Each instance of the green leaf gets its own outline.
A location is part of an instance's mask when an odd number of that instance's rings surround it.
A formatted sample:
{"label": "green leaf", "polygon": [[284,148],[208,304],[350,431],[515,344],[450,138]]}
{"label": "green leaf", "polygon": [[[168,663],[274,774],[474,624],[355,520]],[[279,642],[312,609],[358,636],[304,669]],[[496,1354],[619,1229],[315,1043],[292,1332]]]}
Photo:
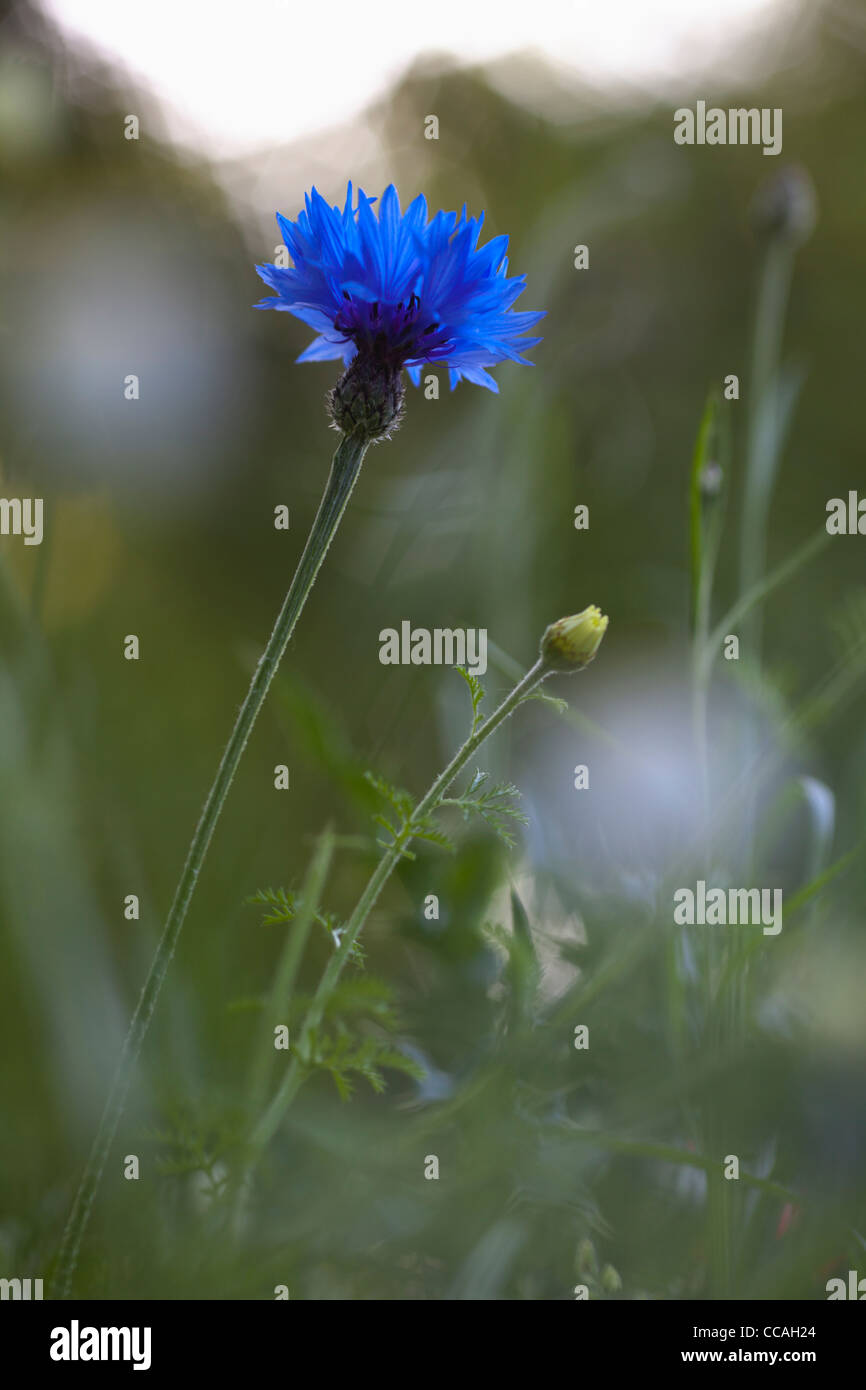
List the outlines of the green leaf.
{"label": "green leaf", "polygon": [[[379,814],[373,815],[373,821],[392,835],[394,841],[398,839],[399,831],[387,818]],[[376,843],[382,843],[382,840]]]}
{"label": "green leaf", "polygon": [[412,822],[410,830],[413,837],[423,839],[435,844],[450,852],[456,852],[456,846],[452,838],[432,822],[428,817],[419,822]]}
{"label": "green leaf", "polygon": [[472,721],[470,733],[470,738],[475,732],[482,719],[480,711],[480,706],[485,696],[485,692],[480,680],[474,675],[462,667],[455,668],[466,682],[469,689],[472,706]]}
{"label": "green leaf", "polygon": [[457,807],[462,813],[465,821],[475,814],[485,821],[509,848],[513,848],[516,842],[512,830],[512,823],[528,824],[528,818],[512,804],[513,799],[520,796],[519,788],[510,783],[501,783],[482,790],[489,775],[477,769],[464,795],[454,798],[444,797],[439,805]]}
{"label": "green leaf", "polygon": [[567,701],[558,697],[552,696],[543,691],[537,690],[525,697],[526,700],[538,700],[546,704],[550,707],[558,714],[565,714],[569,712],[569,706]]}
{"label": "green leaf", "polygon": [[489,774],[477,768],[468,785],[464,794],[464,798],[470,798],[487,779]]}
{"label": "green leaf", "polygon": [[[275,889],[267,888],[258,890],[244,901],[250,904],[267,906],[270,910],[262,919],[262,925],[273,925],[293,921],[301,910],[303,905],[303,899],[301,895],[282,888]],[[319,910],[313,913],[313,919],[330,937],[343,929],[344,923],[338,915],[324,910]],[[363,950],[356,941],[352,948],[349,958],[359,964],[363,962],[364,956]],[[391,833],[395,833],[392,826],[382,818],[377,818]],[[252,1003],[239,1001],[236,1007],[254,1007]],[[377,843],[384,848],[391,847],[379,839]]]}
{"label": "green leaf", "polygon": [[532,952],[533,958],[535,954],[528,916],[516,889],[512,888],[510,894],[512,913],[512,920],[515,936],[524,941]]}
{"label": "green leaf", "polygon": [[713,462],[712,455],[718,404],[715,392],[711,392],[707,399],[699,426],[692,458],[689,493],[691,577],[694,609],[699,608],[698,596],[705,568],[704,545],[704,494],[702,486],[708,466]]}
{"label": "green leaf", "polygon": [[424,1068],[388,1043],[371,1034],[361,1037],[351,1032],[339,1021],[333,1034],[317,1032],[311,1040],[309,1066],[329,1072],[341,1099],[348,1100],[354,1090],[353,1073],[362,1076],[376,1093],[384,1092],[386,1085],[383,1069],[396,1070],[420,1080],[425,1075]]}
{"label": "green leaf", "polygon": [[290,921],[296,916],[298,905],[297,895],[282,888],[277,889],[268,888],[259,890],[245,899],[246,903],[252,905],[260,905],[268,907],[270,911],[262,918],[262,925],[272,925]]}
{"label": "green leaf", "polygon": [[405,822],[412,810],[413,800],[410,794],[404,790],[397,788],[378,775],[368,770],[364,775],[365,779],[383,799],[391,805],[401,822]]}
{"label": "green leaf", "polygon": [[830,538],[823,525],[813,536],[769,574],[753,586],[732,606],[707,639],[703,655],[705,661],[711,662],[716,652],[721,646],[726,634],[735,631],[742,618],[797,572],[804,565],[816,557],[829,542]]}

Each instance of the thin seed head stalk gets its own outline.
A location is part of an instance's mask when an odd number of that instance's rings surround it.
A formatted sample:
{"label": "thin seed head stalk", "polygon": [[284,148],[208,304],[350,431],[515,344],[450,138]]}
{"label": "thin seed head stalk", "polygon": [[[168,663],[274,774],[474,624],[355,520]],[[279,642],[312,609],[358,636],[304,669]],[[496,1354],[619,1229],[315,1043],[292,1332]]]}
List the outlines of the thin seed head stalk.
{"label": "thin seed head stalk", "polygon": [[506,277],[506,236],[477,248],[482,220],[440,211],[428,223],[425,199],[418,197],[402,215],[393,185],[383,194],[378,220],[371,209],[374,201],[360,190],[355,206],[350,183],[344,210],[330,207],[314,188],[296,222],[277,216],[293,266],[260,265],[258,274],[276,293],[255,306],[287,311],[315,328],[319,335],[298,360],[341,359],[346,371],[327,398],[331,421],[342,437],[333,458],[325,490],[297,569],[222,756],[193,838],[159,943],[124,1042],[103,1114],[61,1241],[51,1284],[55,1296],[68,1297],[82,1240],[142,1046],[232,780],[264,700],[349,501],[369,445],[388,437],[399,422],[403,405],[403,369],[417,386],[423,363],[448,366],[452,390],[462,378],[496,391],[498,387],[485,368],[504,360],[527,361],[522,352],[541,340],[525,336],[542,314],[514,312],[511,307],[524,288],[524,277]]}
{"label": "thin seed head stalk", "polygon": [[609,619],[592,605],[575,616],[561,619],[547,628],[541,641],[539,658],[487,719],[477,724],[470,735],[411,812],[404,819],[393,840],[384,851],[346,925],[338,947],[324,971],[299,1031],[300,1042],[284,1079],[252,1131],[247,1148],[245,1165],[234,1187],[236,1203],[235,1216],[237,1223],[254,1168],[279,1126],[307,1074],[304,1057],[312,1032],[318,1027],[344,967],[371,912],[392,873],[418,833],[422,833],[431,815],[448,802],[447,794],[454,781],[491,734],[525,701],[533,696],[549,674],[581,671],[594,659],[606,631]]}

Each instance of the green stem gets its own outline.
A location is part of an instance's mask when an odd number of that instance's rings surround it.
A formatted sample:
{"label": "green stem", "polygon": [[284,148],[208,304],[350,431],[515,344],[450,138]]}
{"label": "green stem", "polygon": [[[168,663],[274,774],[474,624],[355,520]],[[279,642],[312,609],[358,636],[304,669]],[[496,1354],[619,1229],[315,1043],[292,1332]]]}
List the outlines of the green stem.
{"label": "green stem", "polygon": [[[415,834],[415,827],[433,810],[456,777],[480,746],[549,673],[549,669],[540,658],[511,691],[495,711],[474,731],[431,786],[405,823],[393,843],[387,848],[370,878],[344,930],[339,948],[331,958],[322,976],[299,1033],[301,1047],[321,1020],[328,1000],[357,939],[384,886]],[[265,1148],[274,1134],[304,1079],[304,1064],[296,1055],[285,1077],[251,1135],[242,1190]]]}
{"label": "green stem", "polygon": [[[698,766],[698,773],[701,804],[701,826],[703,846],[706,853],[710,852],[710,789],[708,711],[711,665],[704,657],[708,641],[713,587],[721,527],[714,524],[706,546],[702,546],[695,604],[695,621],[692,648],[692,719]],[[714,512],[714,520],[719,513]]]}
{"label": "green stem", "polygon": [[[766,570],[768,524],[784,433],[780,371],[784,326],[794,261],[791,241],[776,239],[769,247],[761,278],[753,340],[740,551],[740,591],[738,601],[711,633],[705,628],[696,649],[696,674],[700,687],[706,690],[716,650],[742,620],[741,635],[756,669],[760,669],[763,625],[759,603],[822,543],[820,536],[768,577]],[[708,1098],[705,1116],[705,1145],[718,1164],[707,1176],[707,1218],[711,1298],[730,1297],[733,1243],[740,1206],[721,1168],[726,1117],[716,1094]],[[732,942],[728,936],[719,954],[715,941],[708,938],[705,968],[710,1045],[721,1057],[729,1047],[742,1041],[743,970],[733,974],[727,991],[722,985],[731,962]],[[741,806],[742,832],[745,842],[753,840],[757,801],[754,786],[748,787]],[[749,723],[744,730],[744,763],[752,762],[758,735]]]}
{"label": "green stem", "polygon": [[725,635],[734,631],[741,619],[778,588],[802,566],[821,552],[830,539],[823,525],[792,555],[759,581],[733,605],[702,644],[700,659],[707,667],[711,666],[717,652],[724,640]]}
{"label": "green stem", "polygon": [[193,836],[173,902],[127,1034],[100,1124],[63,1234],[53,1281],[60,1297],[68,1296],[81,1244],[113,1139],[122,1113],[136,1063],[226,797],[255,722],[353,490],[369,443],[351,434],[343,437],[334,455],[326,488],[294,578],[239,712]]}
{"label": "green stem", "polygon": [[[763,577],[769,509],[776,475],[781,442],[780,431],[778,376],[785,318],[794,260],[792,248],[788,242],[774,242],[769,248],[762,275],[755,321],[743,509],[740,564],[740,593],[745,594]],[[750,626],[755,660],[759,651],[761,626],[757,617],[753,617]]]}
{"label": "green stem", "polygon": [[322,892],[326,881],[334,848],[334,835],[328,828],[321,838],[303,886],[297,913],[286,936],[267,1003],[258,1047],[255,1051],[246,1086],[249,1113],[256,1116],[266,1105],[274,1057],[274,1030],[283,1020],[286,1008],[291,998],[296,978],[311,929],[318,915]]}

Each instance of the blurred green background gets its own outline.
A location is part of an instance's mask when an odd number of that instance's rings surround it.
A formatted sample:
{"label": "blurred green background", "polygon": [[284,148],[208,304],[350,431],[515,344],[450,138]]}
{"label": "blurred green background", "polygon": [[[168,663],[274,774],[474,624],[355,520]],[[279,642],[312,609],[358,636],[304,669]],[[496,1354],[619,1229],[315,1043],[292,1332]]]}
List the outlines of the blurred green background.
{"label": "blurred green background", "polygon": [[[393,178],[405,204],[423,190],[431,207],[486,209],[485,236],[510,235],[510,269],[529,278],[520,307],[548,310],[534,368],[499,367],[499,397],[465,385],[432,401],[410,388],[405,425],[374,450],[244,759],[163,994],[87,1238],[76,1287],[82,1297],[269,1298],[279,1282],[296,1298],[569,1299],[580,1282],[596,1297],[823,1298],[830,1275],[866,1265],[864,921],[866,540],[840,536],[768,599],[758,640],[716,667],[709,696],[710,778],[720,827],[711,865],[692,848],[699,795],[691,726],[689,492],[692,452],[707,393],[738,373],[741,400],[721,405],[728,439],[714,621],[737,599],[756,296],[774,233],[759,229],[754,200],[783,167],[813,184],[818,222],[796,254],[782,355],[788,381],[801,383],[768,515],[767,567],[778,565],[824,523],[826,500],[865,485],[861,423],[866,265],[864,48],[856,12],[812,6],[809,56],[769,67],[749,99],[693,86],[685,59],[679,98],[607,104],[575,82],[553,117],[506,95],[487,73],[424,57],[365,117],[387,161],[365,155],[355,130],[274,146],[255,169],[260,201],[238,195],[244,177],[163,141],[153,98],[60,37],[30,6],[0,4],[0,464],[4,495],[45,497],[44,545],[0,538],[0,1274],[37,1277],[49,1268],[122,1040],[220,750],[296,563],[335,446],[323,409],[333,365],[293,366],[310,332],[287,315],[257,314],[254,263],[274,258],[276,209],[294,217],[310,181],[341,202],[347,177],[375,193]],[[427,846],[395,876],[365,932],[368,975],[393,991],[396,1044],[426,1069],[421,1083],[394,1074],[382,1096],[361,1082],[347,1104],[324,1074],[309,1081],[267,1157],[239,1241],[226,1238],[217,1192],[237,1146],[256,1011],[283,939],[245,899],[261,887],[299,888],[318,833],[370,833],[369,767],[419,795],[465,733],[469,703],[460,677],[442,668],[381,667],[378,632],[393,625],[486,627],[491,645],[487,708],[532,661],[546,623],[595,602],[612,618],[599,659],[585,675],[549,687],[589,722],[530,705],[487,746],[483,765],[520,786],[530,824],[510,854],[482,826],[466,826],[455,857]],[[784,888],[787,900],[843,860],[774,938],[761,938],[731,987],[701,927],[673,933],[671,888],[705,878]],[[784,153],[675,146],[672,112],[696,101],[784,108]],[[327,908],[347,914],[375,860],[346,848],[327,885]],[[306,954],[303,988],[313,986],[333,945],[323,931]],[[719,1184],[719,1158],[732,1152],[758,1183]],[[518,63],[528,90],[545,85],[539,59]],[[142,110],[141,140],[123,140],[124,115]],[[123,1181],[122,1157],[140,1155],[141,1180]],[[141,400],[124,401],[123,378],[140,375]],[[275,764],[290,766],[291,790],[273,789]],[[140,661],[122,659],[127,633],[140,637]],[[273,529],[276,505],[291,507],[290,531]],[[589,1051],[572,1048],[577,1023],[590,1026]],[[422,138],[429,112],[440,115],[440,140]],[[124,897],[140,897],[140,921],[124,920]],[[424,1180],[425,1155],[439,1156],[440,1181]],[[579,763],[590,767],[590,790],[572,789]],[[576,504],[589,506],[589,530],[573,529]],[[574,270],[574,246],[585,243],[591,268]],[[422,913],[429,893],[442,904],[438,923]]]}

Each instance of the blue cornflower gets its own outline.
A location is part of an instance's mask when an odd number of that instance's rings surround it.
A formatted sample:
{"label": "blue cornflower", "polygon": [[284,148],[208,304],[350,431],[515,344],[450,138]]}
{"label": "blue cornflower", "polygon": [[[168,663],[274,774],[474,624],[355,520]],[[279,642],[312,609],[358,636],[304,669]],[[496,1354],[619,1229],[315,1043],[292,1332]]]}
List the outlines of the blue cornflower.
{"label": "blue cornflower", "polygon": [[485,368],[507,359],[531,365],[522,354],[542,339],[524,336],[544,313],[513,311],[511,307],[525,287],[525,276],[507,278],[507,236],[499,236],[479,249],[477,244],[484,217],[467,219],[466,212],[438,212],[428,223],[426,199],[418,195],[402,215],[396,190],[391,184],[382,195],[377,219],[372,210],[373,200],[360,189],[355,209],[351,181],[343,210],[329,206],[314,187],[295,223],[276,214],[282,234],[294,264],[290,269],[269,264],[257,267],[258,274],[276,293],[254,306],[288,311],[318,331],[319,335],[297,361],[339,359],[358,370],[398,374],[404,366],[416,386],[424,363],[447,365],[452,390],[463,377],[496,392],[499,388]]}

